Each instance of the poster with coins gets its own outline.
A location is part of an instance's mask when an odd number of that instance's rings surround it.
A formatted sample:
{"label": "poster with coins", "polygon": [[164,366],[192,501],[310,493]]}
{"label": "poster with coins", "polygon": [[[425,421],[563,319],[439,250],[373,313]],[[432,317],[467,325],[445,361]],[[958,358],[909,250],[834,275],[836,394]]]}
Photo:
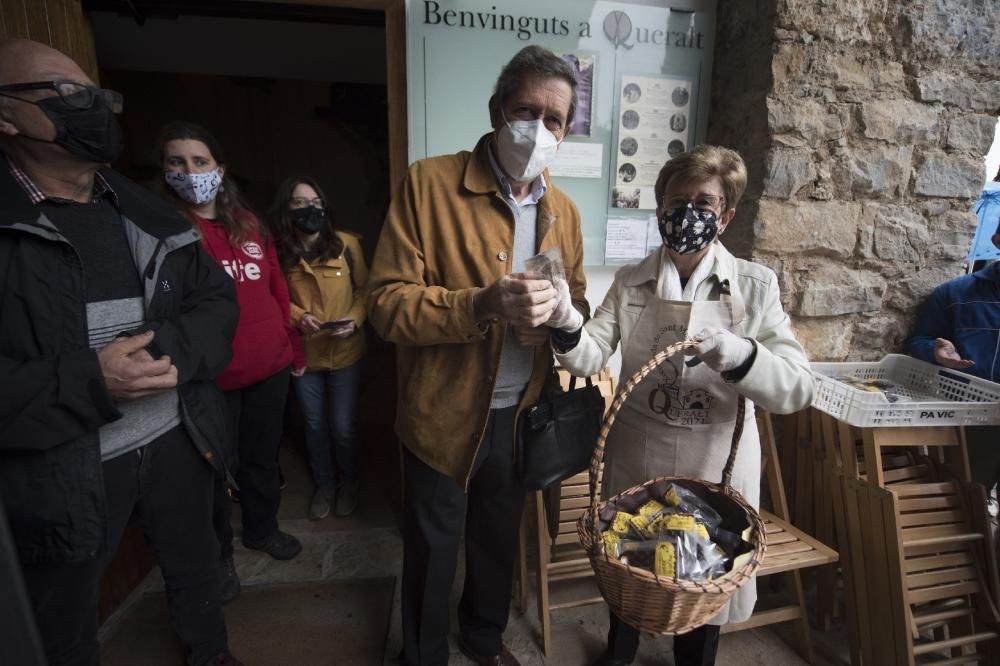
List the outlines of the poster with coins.
{"label": "poster with coins", "polygon": [[655,209],[654,186],[660,169],[668,158],[686,151],[693,82],[686,79],[624,75],[621,79],[619,94],[616,158],[613,172],[615,181],[610,204],[612,208]]}

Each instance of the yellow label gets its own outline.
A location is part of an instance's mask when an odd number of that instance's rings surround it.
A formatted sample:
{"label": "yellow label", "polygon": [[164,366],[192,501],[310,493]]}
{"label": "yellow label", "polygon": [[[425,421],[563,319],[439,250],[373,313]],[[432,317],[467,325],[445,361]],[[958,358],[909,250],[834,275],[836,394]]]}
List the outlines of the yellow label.
{"label": "yellow label", "polygon": [[665,495],[665,499],[668,505],[675,507],[680,506],[681,500],[674,486],[672,484],[669,489]]}
{"label": "yellow label", "polygon": [[666,517],[666,521],[662,528],[669,530],[691,532],[695,530],[695,519],[693,515],[683,514],[674,514]]}
{"label": "yellow label", "polygon": [[674,578],[676,577],[676,550],[674,544],[669,542],[661,542],[657,544],[655,554],[655,573],[659,576]]}
{"label": "yellow label", "polygon": [[652,538],[656,535],[656,530],[654,526],[650,524],[649,520],[645,516],[639,515],[631,517],[629,522],[632,528],[634,528],[637,533],[646,538]]}
{"label": "yellow label", "polygon": [[644,516],[649,517],[660,513],[665,507],[663,504],[655,500],[650,500],[639,508],[639,513]]}
{"label": "yellow label", "polygon": [[615,534],[622,536],[626,535],[629,529],[630,521],[633,517],[633,515],[626,512],[616,512],[612,522],[611,529]]}
{"label": "yellow label", "polygon": [[709,533],[706,526],[702,523],[698,522],[695,526],[695,533],[706,540],[710,539]]}
{"label": "yellow label", "polygon": [[604,546],[607,554],[612,557],[618,557],[619,553],[619,543],[620,541],[619,536],[611,532],[605,532],[603,535]]}

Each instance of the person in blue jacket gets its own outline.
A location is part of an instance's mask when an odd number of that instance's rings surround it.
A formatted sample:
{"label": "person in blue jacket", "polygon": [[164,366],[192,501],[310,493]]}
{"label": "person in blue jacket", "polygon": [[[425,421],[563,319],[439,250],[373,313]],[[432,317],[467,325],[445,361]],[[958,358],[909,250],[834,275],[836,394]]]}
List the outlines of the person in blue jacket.
{"label": "person in blue jacket", "polygon": [[[917,327],[909,341],[909,351],[913,357],[973,375],[994,382],[1000,382],[1000,262],[994,262],[973,273],[943,283],[934,290],[917,323]],[[966,432],[969,457],[973,480],[986,486],[988,492],[1000,479],[1000,425],[967,427]],[[990,239],[1000,249],[1000,224]]]}

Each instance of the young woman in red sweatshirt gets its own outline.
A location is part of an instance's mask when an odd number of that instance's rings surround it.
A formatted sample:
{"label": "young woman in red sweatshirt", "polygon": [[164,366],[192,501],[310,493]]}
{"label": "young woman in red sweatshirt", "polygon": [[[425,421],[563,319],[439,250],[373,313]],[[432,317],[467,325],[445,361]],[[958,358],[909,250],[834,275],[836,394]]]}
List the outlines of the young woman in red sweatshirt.
{"label": "young woman in red sweatshirt", "polygon": [[[162,128],[158,141],[166,188],[202,235],[203,247],[233,278],[241,314],[234,340],[232,362],[215,381],[226,394],[236,444],[233,468],[241,502],[244,545],[279,559],[291,559],[301,551],[301,542],[278,528],[277,512],[280,502],[278,451],[282,434],[284,408],[291,369],[304,370],[304,358],[298,334],[290,325],[288,292],[273,240],[243,202],[233,180],[227,173],[221,146],[207,130],[190,122],[176,121]],[[231,502],[221,481],[217,485],[214,522],[220,542],[220,572],[225,602],[239,593],[239,581],[233,562]]]}

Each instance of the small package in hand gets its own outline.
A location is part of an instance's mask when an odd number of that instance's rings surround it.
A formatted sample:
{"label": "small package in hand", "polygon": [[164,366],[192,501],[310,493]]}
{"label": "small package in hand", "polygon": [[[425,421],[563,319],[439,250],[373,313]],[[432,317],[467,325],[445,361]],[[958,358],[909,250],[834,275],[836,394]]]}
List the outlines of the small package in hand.
{"label": "small package in hand", "polygon": [[558,248],[551,248],[539,254],[525,260],[525,271],[539,274],[541,278],[549,280],[554,287],[560,282],[565,281],[565,273],[563,261],[560,252]]}

